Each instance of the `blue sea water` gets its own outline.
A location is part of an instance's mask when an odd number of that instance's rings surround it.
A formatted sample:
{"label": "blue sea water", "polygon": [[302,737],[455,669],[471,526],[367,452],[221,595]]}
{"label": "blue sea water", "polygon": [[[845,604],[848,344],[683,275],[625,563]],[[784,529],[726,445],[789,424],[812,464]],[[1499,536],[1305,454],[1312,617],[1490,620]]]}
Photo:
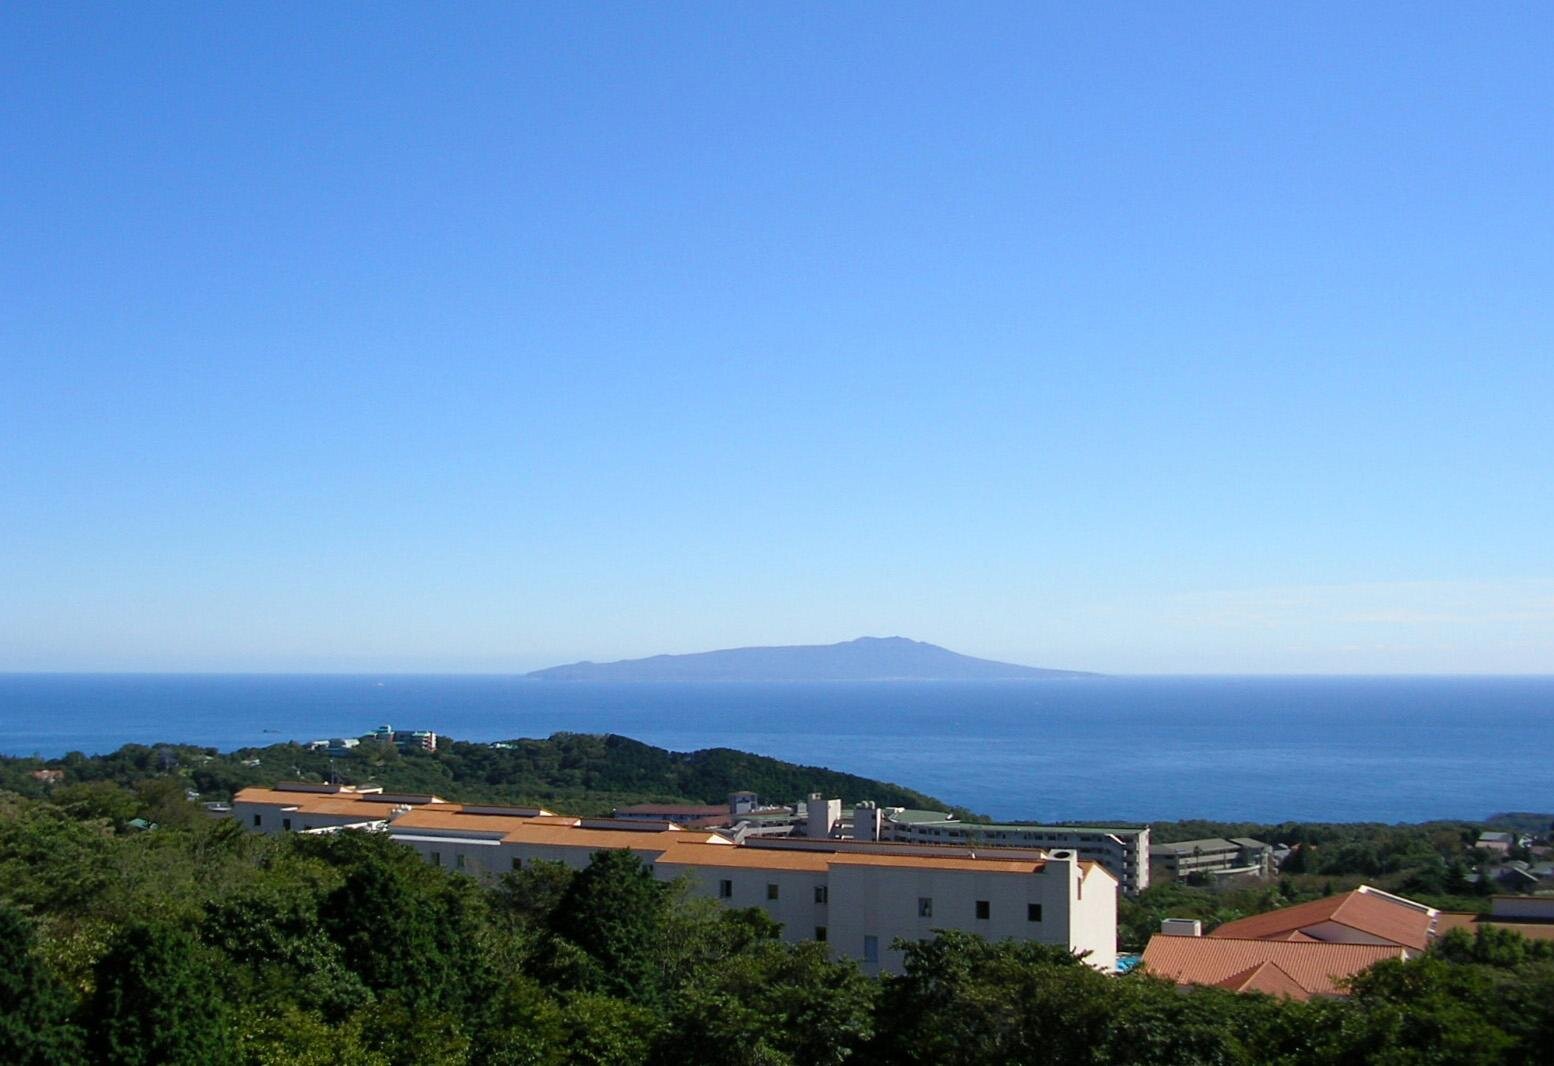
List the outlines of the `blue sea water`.
{"label": "blue sea water", "polygon": [[533,681],[511,676],[0,675],[0,753],[108,752],[127,742],[179,741],[222,748],[360,734],[383,722],[477,741],[544,736],[556,731],[613,732],[677,750],[725,746],[897,782],[994,817],[1031,819],[1418,820],[1441,817],[1481,818],[1503,810],[1554,811],[1554,677],[1190,677],[981,682],[607,684]]}

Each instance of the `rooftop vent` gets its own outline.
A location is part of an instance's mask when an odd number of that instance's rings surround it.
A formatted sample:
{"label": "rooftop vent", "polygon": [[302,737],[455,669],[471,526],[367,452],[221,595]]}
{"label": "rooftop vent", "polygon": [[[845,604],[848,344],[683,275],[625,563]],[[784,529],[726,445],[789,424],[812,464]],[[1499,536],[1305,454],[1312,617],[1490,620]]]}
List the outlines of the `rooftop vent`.
{"label": "rooftop vent", "polygon": [[1174,936],[1201,937],[1201,921],[1197,919],[1177,918],[1164,918],[1161,923],[1161,935]]}

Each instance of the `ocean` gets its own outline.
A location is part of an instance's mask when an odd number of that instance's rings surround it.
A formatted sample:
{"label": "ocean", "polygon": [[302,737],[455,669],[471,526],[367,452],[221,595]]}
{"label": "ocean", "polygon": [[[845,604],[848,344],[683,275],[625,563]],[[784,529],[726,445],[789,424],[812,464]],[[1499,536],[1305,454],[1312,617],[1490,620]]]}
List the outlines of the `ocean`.
{"label": "ocean", "polygon": [[555,731],[613,732],[679,751],[724,746],[892,781],[996,818],[1046,820],[1418,821],[1436,818],[1480,819],[1500,810],[1554,811],[1554,677],[1128,677],[1016,682],[747,683],[609,684],[534,681],[512,676],[38,675],[0,674],[0,752],[16,755],[108,752],[125,743],[182,742],[221,748],[361,734],[382,723],[475,741],[546,736]]}

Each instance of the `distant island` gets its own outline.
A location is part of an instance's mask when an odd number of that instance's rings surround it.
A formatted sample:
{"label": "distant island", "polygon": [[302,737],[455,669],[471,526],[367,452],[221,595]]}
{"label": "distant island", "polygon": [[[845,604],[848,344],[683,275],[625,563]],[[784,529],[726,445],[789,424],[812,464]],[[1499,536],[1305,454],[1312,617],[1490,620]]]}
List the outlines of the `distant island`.
{"label": "distant island", "polygon": [[1039,668],[965,656],[935,645],[900,637],[863,637],[838,644],[739,648],[602,663],[581,662],[533,671],[526,676],[540,680],[636,682],[651,681],[852,681],[1039,680],[1100,676],[1079,671]]}

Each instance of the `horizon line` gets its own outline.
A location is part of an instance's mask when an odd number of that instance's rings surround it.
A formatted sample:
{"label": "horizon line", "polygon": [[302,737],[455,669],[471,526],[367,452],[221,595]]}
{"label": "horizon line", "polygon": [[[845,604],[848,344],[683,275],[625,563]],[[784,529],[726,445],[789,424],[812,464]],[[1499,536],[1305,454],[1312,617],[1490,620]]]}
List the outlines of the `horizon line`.
{"label": "horizon line", "polygon": [[[588,684],[642,685],[657,684],[967,683],[974,684],[1014,682],[1040,684],[1093,680],[1178,678],[1182,679],[1249,678],[1289,679],[1396,678],[1554,678],[1554,671],[1498,671],[1298,672],[1278,671],[1256,672],[1170,672],[1086,671],[1043,667],[1079,676],[982,678],[857,678],[757,679],[571,680],[532,678],[536,682],[565,685]],[[531,679],[530,675],[554,668],[540,667],[529,670],[417,670],[405,669],[373,670],[295,670],[63,669],[0,669],[0,677],[491,677]]]}

